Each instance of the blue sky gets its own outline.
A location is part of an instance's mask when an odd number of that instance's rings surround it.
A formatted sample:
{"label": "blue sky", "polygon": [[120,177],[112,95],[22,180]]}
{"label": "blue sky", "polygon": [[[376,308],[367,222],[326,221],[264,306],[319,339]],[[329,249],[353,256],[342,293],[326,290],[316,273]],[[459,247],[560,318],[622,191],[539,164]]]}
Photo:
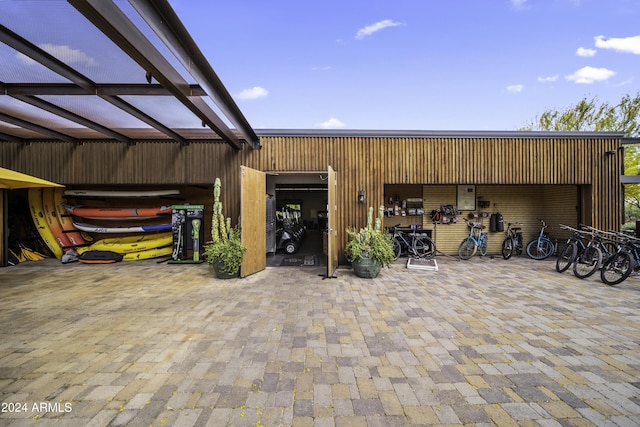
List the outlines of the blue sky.
{"label": "blue sky", "polygon": [[569,106],[586,97],[614,103],[626,94],[637,95],[640,84],[640,0],[340,0],[311,1],[289,0],[171,0],[172,5],[254,128],[308,128],[455,130],[515,130],[525,125],[547,109]]}

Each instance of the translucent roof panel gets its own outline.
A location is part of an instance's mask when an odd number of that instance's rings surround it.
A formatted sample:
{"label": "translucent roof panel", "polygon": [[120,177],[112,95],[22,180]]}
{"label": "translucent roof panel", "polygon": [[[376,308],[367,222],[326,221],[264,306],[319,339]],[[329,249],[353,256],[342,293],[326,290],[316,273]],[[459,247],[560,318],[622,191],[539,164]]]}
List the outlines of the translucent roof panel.
{"label": "translucent roof panel", "polygon": [[[71,135],[77,139],[113,139],[129,143],[138,140],[167,139],[185,143],[190,139],[211,139],[222,140],[237,149],[242,149],[242,138],[253,148],[259,148],[259,139],[211,68],[166,0],[138,0],[135,8],[126,0],[97,2],[82,0],[67,1],[63,0],[0,0],[0,120],[0,139],[33,138],[64,139]],[[237,130],[230,124],[239,123]]]}
{"label": "translucent roof panel", "polygon": [[42,0],[40,1],[2,1],[3,9],[0,15],[0,23],[61,61],[77,70],[95,82],[112,83],[144,83],[146,71],[125,54],[108,38],[72,6],[65,1],[55,0]]}

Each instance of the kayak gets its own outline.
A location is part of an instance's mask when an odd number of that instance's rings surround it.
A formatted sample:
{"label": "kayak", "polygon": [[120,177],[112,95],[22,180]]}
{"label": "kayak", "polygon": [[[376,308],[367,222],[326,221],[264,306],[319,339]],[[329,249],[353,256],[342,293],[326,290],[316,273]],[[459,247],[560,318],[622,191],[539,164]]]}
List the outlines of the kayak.
{"label": "kayak", "polygon": [[103,190],[65,190],[63,195],[71,197],[109,197],[117,198],[144,197],[151,197],[174,196],[180,194],[180,190],[174,189],[169,190],[131,191]]}
{"label": "kayak", "polygon": [[173,243],[172,233],[168,233],[150,234],[146,234],[122,237],[109,238],[99,240],[87,247],[86,250],[95,250],[110,251],[122,254],[151,250],[168,246]]}
{"label": "kayak", "polygon": [[131,226],[127,226],[107,227],[83,223],[73,222],[74,226],[79,230],[94,233],[141,233],[154,232],[169,231],[173,228],[171,223],[166,224]]}
{"label": "kayak", "polygon": [[172,255],[172,249],[169,245],[168,247],[158,248],[141,251],[129,253],[124,254],[123,261],[134,261],[139,260],[156,258],[166,256]]}
{"label": "kayak", "polygon": [[76,206],[64,204],[64,209],[70,214],[80,217],[90,219],[112,220],[133,219],[148,219],[160,215],[167,214],[171,214],[172,210],[171,206],[167,206],[144,208],[124,208]]}

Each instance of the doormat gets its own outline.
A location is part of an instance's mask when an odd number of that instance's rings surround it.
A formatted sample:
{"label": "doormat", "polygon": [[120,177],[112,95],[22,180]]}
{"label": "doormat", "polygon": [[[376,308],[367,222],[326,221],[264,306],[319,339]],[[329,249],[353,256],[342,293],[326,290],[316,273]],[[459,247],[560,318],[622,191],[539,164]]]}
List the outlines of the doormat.
{"label": "doormat", "polygon": [[410,258],[407,262],[407,269],[427,270],[432,271],[438,271],[437,263],[435,259],[418,259]]}
{"label": "doormat", "polygon": [[313,255],[309,255],[307,256],[289,256],[284,258],[280,264],[280,266],[314,266],[319,265],[317,256]]}

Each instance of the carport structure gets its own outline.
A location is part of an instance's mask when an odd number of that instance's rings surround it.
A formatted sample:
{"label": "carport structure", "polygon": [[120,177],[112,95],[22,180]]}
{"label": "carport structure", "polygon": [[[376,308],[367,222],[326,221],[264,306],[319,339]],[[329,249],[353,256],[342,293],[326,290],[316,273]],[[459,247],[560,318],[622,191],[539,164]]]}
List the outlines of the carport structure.
{"label": "carport structure", "polygon": [[0,17],[0,57],[4,65],[0,73],[0,100],[0,139],[21,142],[44,139],[79,143],[108,139],[133,144],[140,140],[169,139],[184,145],[193,140],[221,140],[239,150],[245,143],[252,148],[260,148],[257,136],[198,47],[166,1],[135,0],[128,2],[85,0],[27,2],[3,1],[3,12]]}

